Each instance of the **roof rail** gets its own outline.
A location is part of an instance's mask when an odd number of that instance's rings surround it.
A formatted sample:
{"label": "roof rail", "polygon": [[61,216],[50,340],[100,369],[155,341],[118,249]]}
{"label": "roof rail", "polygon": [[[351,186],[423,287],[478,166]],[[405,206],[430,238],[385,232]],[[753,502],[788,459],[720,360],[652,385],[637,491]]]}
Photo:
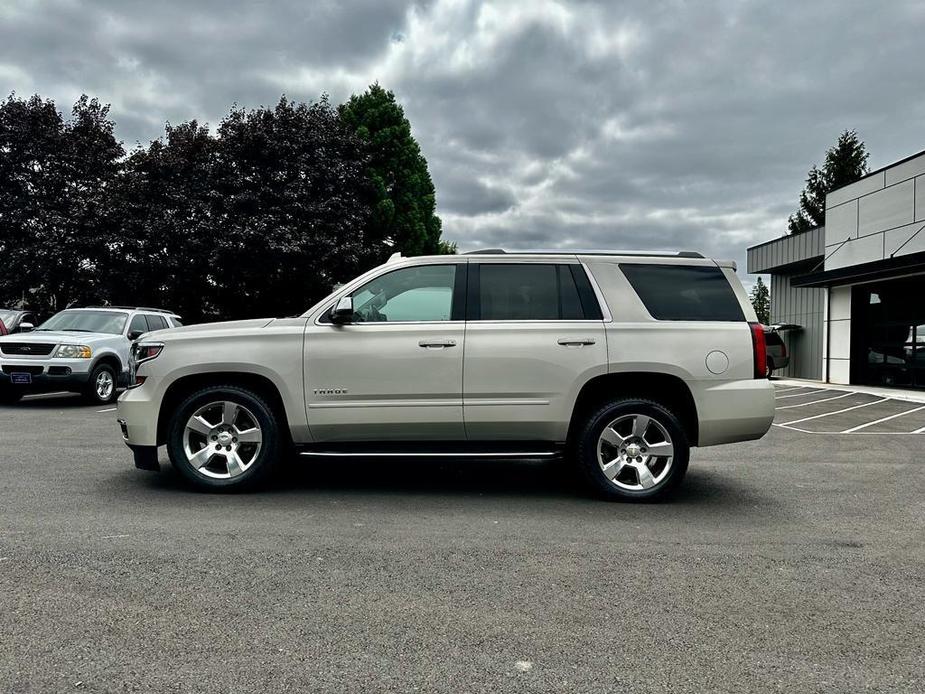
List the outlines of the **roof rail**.
{"label": "roof rail", "polygon": [[110,309],[134,311],[145,311],[155,313],[161,313],[169,315],[179,315],[172,311],[167,309],[139,306],[111,305],[92,305],[79,308],[92,309]]}
{"label": "roof rail", "polygon": [[597,255],[620,256],[660,257],[705,258],[701,253],[694,251],[656,251],[634,250],[586,249],[536,249],[517,251],[509,251],[502,249],[480,249],[466,253],[463,255],[497,254],[546,255],[554,254],[559,255]]}

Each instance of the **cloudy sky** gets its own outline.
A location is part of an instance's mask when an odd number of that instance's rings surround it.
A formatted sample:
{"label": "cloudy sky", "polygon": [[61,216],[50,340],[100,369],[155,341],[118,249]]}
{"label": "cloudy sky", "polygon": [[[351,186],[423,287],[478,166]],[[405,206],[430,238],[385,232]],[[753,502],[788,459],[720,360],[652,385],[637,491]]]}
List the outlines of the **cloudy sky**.
{"label": "cloudy sky", "polygon": [[306,102],[327,91],[336,103],[375,80],[398,94],[431,166],[446,236],[465,250],[481,247],[682,248],[743,261],[745,246],[783,234],[807,170],[846,127],[859,130],[875,168],[925,148],[925,108],[920,41],[925,32],[925,3],[912,1],[695,2],[546,0],[475,1],[335,0],[0,0],[0,92],[51,97],[65,110],[83,92],[109,103],[126,147],[161,136],[164,124],[193,118],[216,124],[233,102],[246,107],[275,104],[281,93]]}

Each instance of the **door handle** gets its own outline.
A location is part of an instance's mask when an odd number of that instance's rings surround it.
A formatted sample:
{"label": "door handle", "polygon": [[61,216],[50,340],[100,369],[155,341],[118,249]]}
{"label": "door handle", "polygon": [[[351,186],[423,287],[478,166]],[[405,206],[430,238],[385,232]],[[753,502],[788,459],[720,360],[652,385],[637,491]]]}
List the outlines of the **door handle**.
{"label": "door handle", "polygon": [[418,343],[420,347],[430,349],[436,349],[447,348],[456,346],[456,341],[449,339],[436,339],[432,340],[422,340]]}
{"label": "door handle", "polygon": [[595,344],[596,340],[592,338],[561,338],[557,341],[559,345],[569,347],[578,347]]}

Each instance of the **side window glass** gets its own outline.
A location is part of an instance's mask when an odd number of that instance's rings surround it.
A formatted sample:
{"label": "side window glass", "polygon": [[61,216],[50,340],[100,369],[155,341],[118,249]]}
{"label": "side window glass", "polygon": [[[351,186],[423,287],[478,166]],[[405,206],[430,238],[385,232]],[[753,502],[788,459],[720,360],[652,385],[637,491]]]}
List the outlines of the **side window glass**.
{"label": "side window glass", "polygon": [[453,296],[457,267],[454,263],[405,268],[388,273],[370,281],[352,294],[356,322],[440,321],[448,321],[451,317]]}
{"label": "side window glass", "polygon": [[542,264],[536,263],[506,264],[484,263],[479,266],[479,320],[580,320],[586,317],[580,293],[570,266],[565,264]]}
{"label": "side window glass", "polygon": [[153,331],[168,328],[166,320],[162,316],[152,315],[149,314],[145,316],[147,324],[147,331]]}
{"label": "side window glass", "polygon": [[134,333],[143,333],[148,331],[147,323],[143,314],[136,314],[133,318],[129,327],[129,334]]}

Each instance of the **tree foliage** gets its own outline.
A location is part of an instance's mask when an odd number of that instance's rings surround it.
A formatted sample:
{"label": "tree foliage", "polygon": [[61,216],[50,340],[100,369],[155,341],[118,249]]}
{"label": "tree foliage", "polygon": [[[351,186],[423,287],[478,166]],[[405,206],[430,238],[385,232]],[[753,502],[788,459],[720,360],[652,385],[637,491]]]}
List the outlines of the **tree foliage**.
{"label": "tree foliage", "polygon": [[0,104],[0,256],[3,260],[3,270],[0,276],[0,296],[13,299],[28,296],[32,302],[47,307],[64,307],[70,302],[91,300],[99,294],[100,268],[98,262],[101,240],[108,236],[111,219],[107,208],[110,191],[118,174],[124,151],[114,135],[114,124],[109,118],[108,107],[84,96],[73,107],[71,120],[65,121],[53,102],[36,96],[24,101],[12,95]]}
{"label": "tree foliage", "polygon": [[750,295],[750,299],[756,313],[758,321],[762,324],[768,325],[770,321],[770,294],[767,286],[759,275]]}
{"label": "tree foliage", "polygon": [[407,255],[455,251],[455,246],[440,240],[440,223],[434,212],[434,191],[424,160],[394,97],[377,86],[338,110],[324,98],[310,105],[282,98],[274,108],[231,109],[213,133],[195,120],[166,128],[164,137],[125,155],[105,106],[84,96],[76,103],[71,120],[65,121],[53,103],[36,96],[26,101],[12,96],[0,104],[0,256],[5,260],[0,282],[0,306],[24,296],[33,307],[45,311],[88,302],[166,306],[192,321],[300,313],[334,286],[379,263],[397,249]]}
{"label": "tree foliage", "polygon": [[804,188],[800,195],[799,209],[788,218],[788,228],[790,233],[800,233],[824,225],[825,219],[825,200],[827,193],[857,180],[867,173],[869,155],[864,144],[854,130],[846,130],[839,137],[836,143],[826,153],[825,159],[821,168],[815,165],[809,171]]}
{"label": "tree foliage", "polygon": [[374,213],[371,222],[371,236],[393,245],[407,255],[435,254],[455,252],[455,244],[441,244],[441,223],[435,212],[435,190],[427,165],[402,108],[396,101],[393,93],[374,83],[365,93],[353,96],[338,108],[343,121],[365,142],[370,157],[368,175],[375,193]]}

